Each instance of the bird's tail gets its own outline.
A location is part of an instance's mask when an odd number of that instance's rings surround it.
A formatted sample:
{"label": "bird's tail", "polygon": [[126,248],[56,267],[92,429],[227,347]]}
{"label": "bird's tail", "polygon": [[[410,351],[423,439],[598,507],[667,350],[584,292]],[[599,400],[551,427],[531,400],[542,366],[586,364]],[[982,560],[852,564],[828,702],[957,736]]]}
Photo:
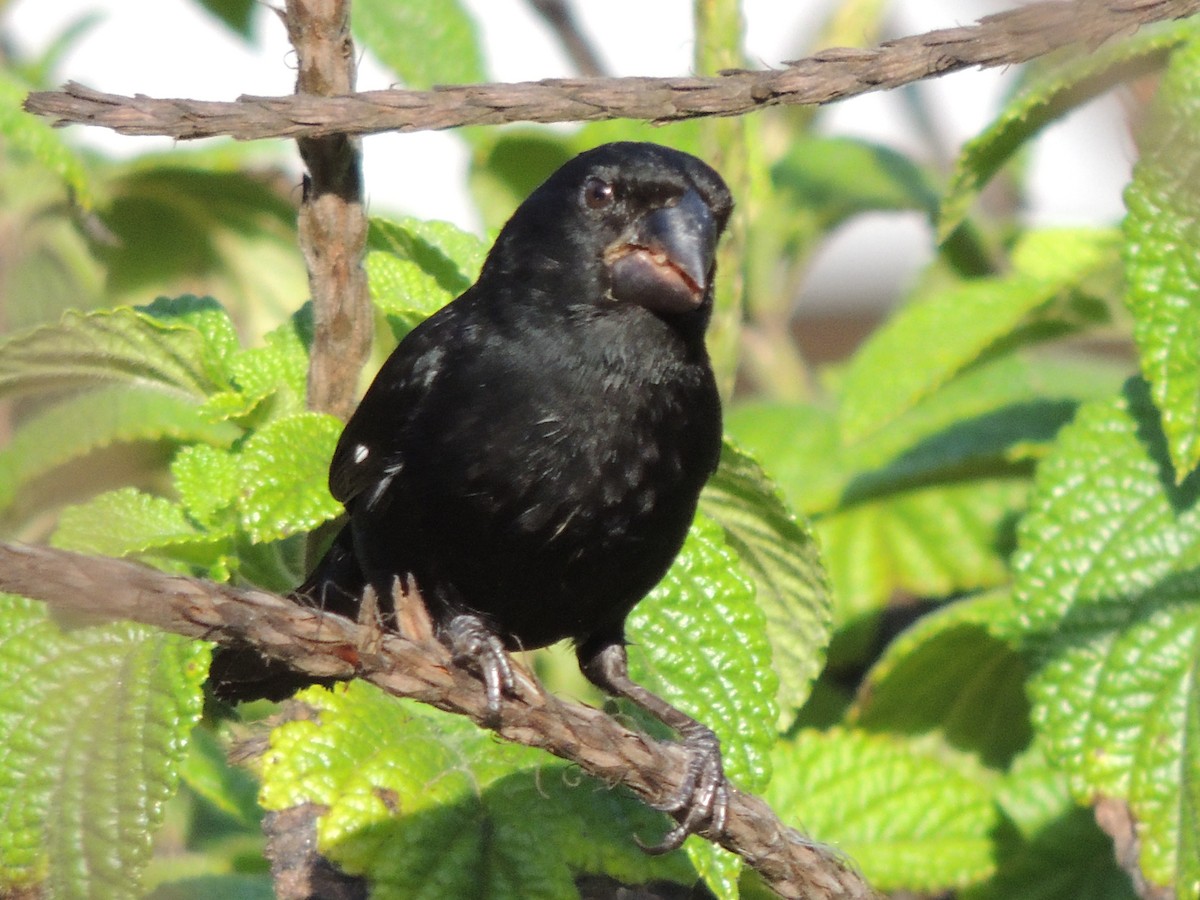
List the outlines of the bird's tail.
{"label": "bird's tail", "polygon": [[[241,702],[259,699],[284,700],[301,688],[316,684],[329,686],[338,679],[312,677],[296,672],[280,662],[266,658],[251,646],[229,646],[219,648],[214,652],[208,682],[217,698],[229,702]],[[350,527],[348,523],[338,533],[329,549],[305,581],[287,596],[299,604],[318,608],[356,619],[365,585],[365,580],[354,554]]]}

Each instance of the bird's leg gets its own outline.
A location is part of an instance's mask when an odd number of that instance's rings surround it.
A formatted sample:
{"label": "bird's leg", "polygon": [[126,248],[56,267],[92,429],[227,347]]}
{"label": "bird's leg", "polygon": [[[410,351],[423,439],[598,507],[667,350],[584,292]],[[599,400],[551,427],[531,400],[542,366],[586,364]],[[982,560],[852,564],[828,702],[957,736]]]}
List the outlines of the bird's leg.
{"label": "bird's leg", "polygon": [[500,706],[502,693],[516,694],[516,684],[511,662],[503,643],[497,634],[479,617],[468,614],[458,614],[451,619],[442,631],[443,638],[449,647],[455,663],[472,669],[480,675],[486,688],[488,724],[493,728],[500,723]]}
{"label": "bird's leg", "polygon": [[622,635],[614,640],[586,642],[577,649],[581,671],[591,682],[612,695],[625,698],[650,713],[676,732],[690,755],[684,779],[670,799],[655,808],[676,815],[678,823],[657,845],[642,846],[647,853],[657,855],[678,849],[689,834],[704,830],[714,837],[724,832],[728,803],[728,784],[724,775],[719,741],[713,731],[632,680],[628,674],[627,655]]}

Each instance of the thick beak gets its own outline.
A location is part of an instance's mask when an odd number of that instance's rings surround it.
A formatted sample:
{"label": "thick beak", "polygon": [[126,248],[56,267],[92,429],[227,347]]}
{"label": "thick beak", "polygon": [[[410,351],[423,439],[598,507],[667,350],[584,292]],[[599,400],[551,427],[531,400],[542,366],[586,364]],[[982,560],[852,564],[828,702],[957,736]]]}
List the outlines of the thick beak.
{"label": "thick beak", "polygon": [[640,218],[631,229],[610,247],[606,255],[611,277],[611,292],[614,299],[640,305],[657,312],[683,313],[701,306],[706,294],[718,235],[716,222],[708,206],[695,190],[689,190],[675,205],[659,208]]}

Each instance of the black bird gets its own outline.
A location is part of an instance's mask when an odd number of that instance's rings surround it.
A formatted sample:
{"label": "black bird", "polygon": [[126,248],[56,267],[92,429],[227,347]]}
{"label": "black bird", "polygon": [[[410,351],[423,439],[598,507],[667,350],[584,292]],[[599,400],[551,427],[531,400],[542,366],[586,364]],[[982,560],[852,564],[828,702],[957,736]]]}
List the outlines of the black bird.
{"label": "black bird", "polygon": [[[673,850],[691,831],[723,829],[727,794],[718,741],[712,731],[629,679],[623,627],[628,613],[663,576],[684,542],[703,485],[717,465],[721,436],[721,405],[703,339],[712,309],[715,247],[732,209],[731,193],[715,170],[688,154],[649,143],[612,143],[586,152],[566,163],[528,197],[501,231],[475,285],[407,335],[383,366],[342,434],[331,463],[329,486],[349,517],[326,556],[296,594],[310,602],[353,616],[365,587],[389,599],[396,579],[414,578],[442,640],[482,676],[497,715],[502,692],[514,686],[505,650],[530,649],[570,638],[585,677],[612,695],[628,698],[675,730],[692,753],[687,779],[668,809],[681,821],[653,851]],[[274,669],[275,683],[248,684],[225,654],[215,667],[216,692],[227,697],[282,696],[309,680]]]}

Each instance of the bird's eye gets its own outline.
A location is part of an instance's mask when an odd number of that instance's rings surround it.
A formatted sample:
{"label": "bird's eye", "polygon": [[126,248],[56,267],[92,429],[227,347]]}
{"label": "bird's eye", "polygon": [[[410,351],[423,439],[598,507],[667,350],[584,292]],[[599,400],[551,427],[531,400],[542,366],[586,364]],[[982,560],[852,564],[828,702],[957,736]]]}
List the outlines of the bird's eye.
{"label": "bird's eye", "polygon": [[592,209],[601,209],[610,205],[614,201],[615,192],[612,184],[597,177],[589,177],[585,183],[583,189],[583,197],[587,206]]}

